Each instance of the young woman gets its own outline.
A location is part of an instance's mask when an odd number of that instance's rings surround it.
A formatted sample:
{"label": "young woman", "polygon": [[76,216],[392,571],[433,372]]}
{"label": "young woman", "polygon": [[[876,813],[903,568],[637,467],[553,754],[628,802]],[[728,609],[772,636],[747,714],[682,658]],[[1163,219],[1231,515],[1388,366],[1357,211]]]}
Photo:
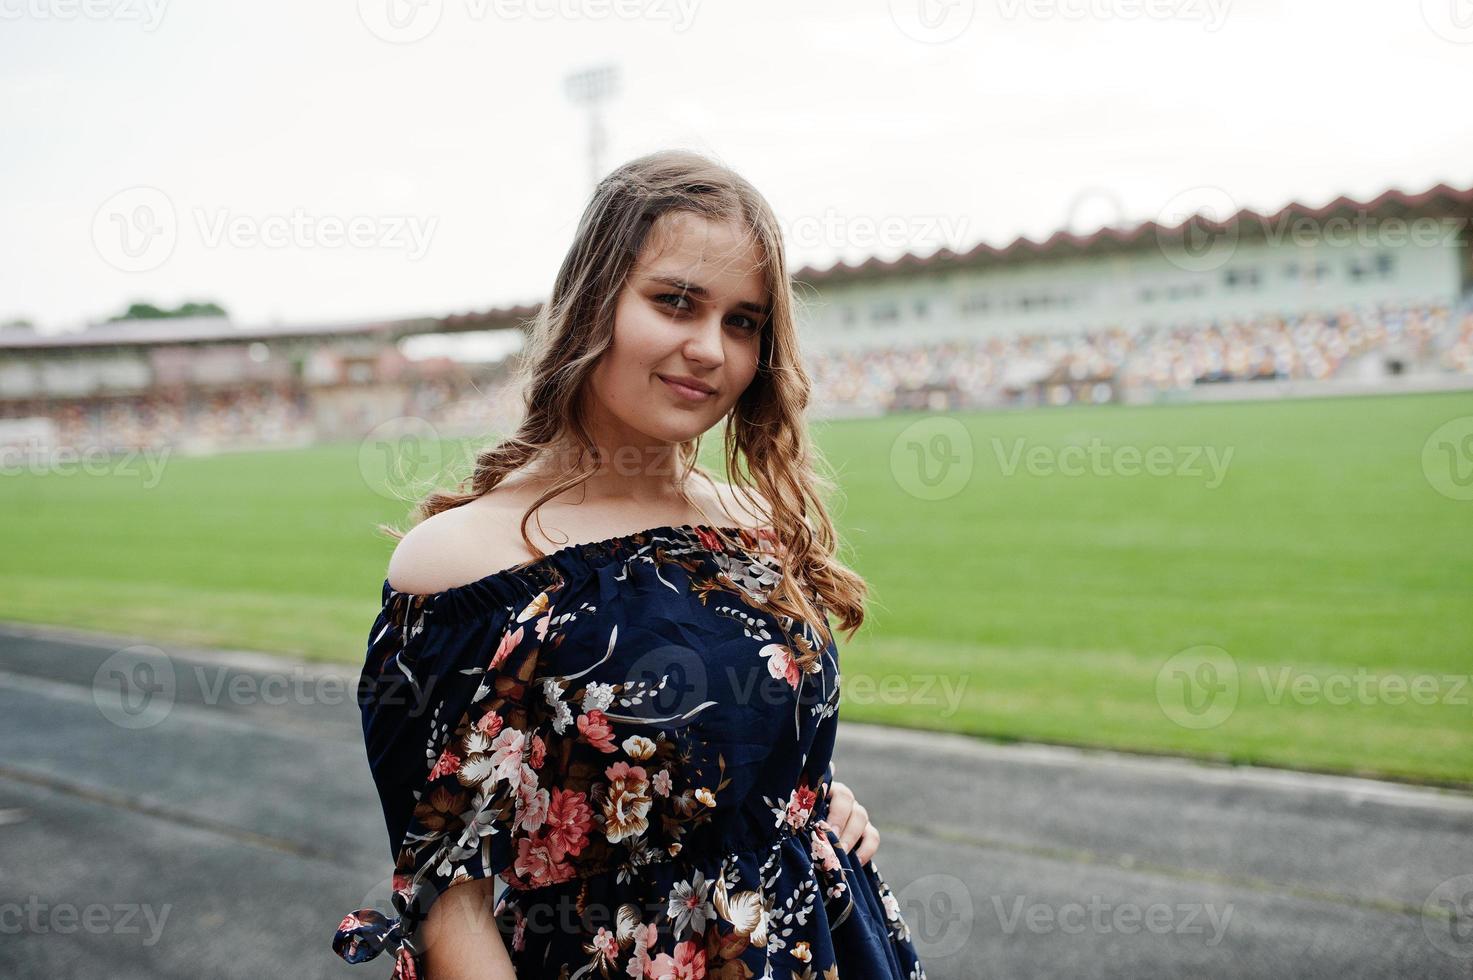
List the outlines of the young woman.
{"label": "young woman", "polygon": [[[696,154],[664,151],[624,164],[599,184],[537,322],[523,371],[526,414],[516,434],[480,454],[468,487],[429,496],[392,557],[360,684],[367,751],[390,835],[395,916],[360,908],[344,918],[332,945],[346,961],[361,962],[390,949],[400,978],[814,978],[818,980],[923,980],[924,974],[894,896],[872,860],[879,836],[850,792],[832,778],[840,676],[829,613],[851,637],[863,620],[864,581],[835,559],[836,540],[803,417],[811,386],[799,360],[792,294],[779,229],[768,203],[740,176]],[[724,482],[695,464],[702,435],[725,419]],[[493,903],[494,876],[508,885]]]}

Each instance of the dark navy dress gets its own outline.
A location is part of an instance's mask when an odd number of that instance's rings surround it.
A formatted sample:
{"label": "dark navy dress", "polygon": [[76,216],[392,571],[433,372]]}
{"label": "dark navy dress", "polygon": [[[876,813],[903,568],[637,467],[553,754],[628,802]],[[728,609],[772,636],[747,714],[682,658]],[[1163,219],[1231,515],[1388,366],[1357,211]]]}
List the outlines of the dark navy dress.
{"label": "dark navy dress", "polygon": [[422,924],[433,900],[454,884],[496,875],[508,885],[491,910],[520,978],[810,978],[830,980],[925,980],[897,901],[873,861],[861,865],[825,818],[839,700],[837,651],[832,639],[808,670],[798,668],[796,653],[817,646],[816,633],[764,605],[779,573],[772,533],[727,527],[679,524],[564,548],[522,567],[428,596],[399,593],[384,582],[382,609],[371,632],[360,690],[367,754],[382,803],[394,865],[392,913],[360,908],[343,918],[332,948],[351,964],[391,952],[395,978],[423,978]]}

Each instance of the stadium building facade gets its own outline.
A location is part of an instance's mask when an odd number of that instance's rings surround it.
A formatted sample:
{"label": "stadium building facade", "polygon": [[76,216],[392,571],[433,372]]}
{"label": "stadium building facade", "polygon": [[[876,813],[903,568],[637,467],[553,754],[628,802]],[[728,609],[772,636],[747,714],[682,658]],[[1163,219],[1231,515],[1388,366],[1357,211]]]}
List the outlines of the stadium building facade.
{"label": "stadium building facade", "polygon": [[1039,243],[1023,237],[1000,249],[981,244],[962,254],[943,249],[933,255],[801,271],[797,278],[816,286],[819,297],[810,303],[803,336],[810,349],[850,351],[875,346],[941,343],[983,337],[1167,328],[1178,324],[1333,311],[1343,307],[1462,303],[1473,287],[1467,229],[1473,216],[1473,192],[1440,185],[1416,196],[1390,191],[1367,203],[1344,198],[1318,209],[1293,204],[1270,216],[1245,210],[1219,222],[1199,216],[1169,229],[1149,221],[1128,229],[1106,228],[1085,237],[1062,231]]}

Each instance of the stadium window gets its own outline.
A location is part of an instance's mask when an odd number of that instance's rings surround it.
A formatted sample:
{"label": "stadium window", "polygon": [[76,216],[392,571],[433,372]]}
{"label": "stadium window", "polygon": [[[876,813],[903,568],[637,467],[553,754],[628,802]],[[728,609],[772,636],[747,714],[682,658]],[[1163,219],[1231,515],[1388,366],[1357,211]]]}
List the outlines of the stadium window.
{"label": "stadium window", "polygon": [[1300,270],[1298,263],[1289,263],[1283,267],[1283,277],[1289,279],[1298,279]]}
{"label": "stadium window", "polygon": [[1363,264],[1358,260],[1351,260],[1346,266],[1349,277],[1352,282],[1358,282],[1365,278],[1369,275],[1369,268]]}
{"label": "stadium window", "polygon": [[984,294],[973,294],[963,298],[961,307],[963,314],[972,315],[988,312],[990,305],[990,298]]}
{"label": "stadium window", "polygon": [[1261,281],[1259,268],[1244,268],[1225,270],[1223,278],[1224,285],[1230,289],[1241,288],[1257,288]]}
{"label": "stadium window", "polygon": [[1395,256],[1389,253],[1382,252],[1375,256],[1375,264],[1376,270],[1380,278],[1389,279],[1394,277],[1395,267]]}
{"label": "stadium window", "polygon": [[841,321],[843,326],[853,326],[856,322],[858,318],[857,313],[854,307],[845,305],[842,309],[841,314]]}
{"label": "stadium window", "polygon": [[925,318],[928,314],[928,305],[925,299],[918,299],[914,301],[913,308],[914,314],[916,318]]}
{"label": "stadium window", "polygon": [[1148,287],[1142,287],[1138,292],[1138,300],[1143,303],[1149,303],[1154,301],[1155,295],[1154,290]]}
{"label": "stadium window", "polygon": [[878,324],[896,322],[899,318],[899,305],[891,301],[871,307],[870,321]]}

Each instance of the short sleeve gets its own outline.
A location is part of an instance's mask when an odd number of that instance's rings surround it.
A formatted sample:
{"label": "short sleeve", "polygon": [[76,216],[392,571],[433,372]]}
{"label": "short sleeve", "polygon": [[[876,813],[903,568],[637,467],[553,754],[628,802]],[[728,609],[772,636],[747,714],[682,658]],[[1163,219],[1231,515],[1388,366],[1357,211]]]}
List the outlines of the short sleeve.
{"label": "short sleeve", "polygon": [[380,798],[394,866],[392,899],[397,915],[357,908],[342,919],[332,948],[351,964],[374,958],[385,948],[399,952],[395,975],[414,976],[419,964],[415,936],[436,897],[455,883],[508,874],[512,861],[511,827],[533,801],[544,751],[528,709],[529,694],[547,624],[548,592],[535,593],[514,577],[498,577],[429,596],[396,592],[385,582],[383,605],[372,627],[358,690],[366,753]]}

